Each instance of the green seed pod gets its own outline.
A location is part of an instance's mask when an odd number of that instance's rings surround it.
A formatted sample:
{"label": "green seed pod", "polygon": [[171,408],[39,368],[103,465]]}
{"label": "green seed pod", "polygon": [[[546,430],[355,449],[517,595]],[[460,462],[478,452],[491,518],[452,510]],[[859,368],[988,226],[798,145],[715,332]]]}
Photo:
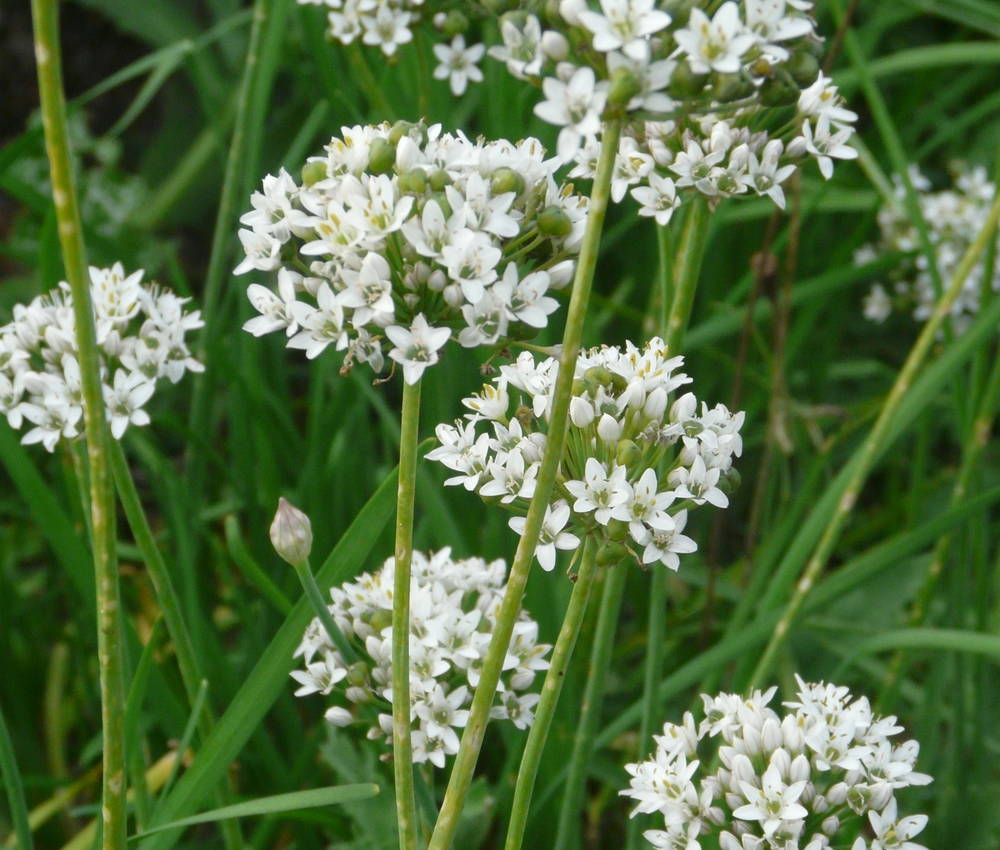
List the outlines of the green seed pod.
{"label": "green seed pod", "polygon": [[509,324],[506,336],[512,340],[529,341],[537,337],[541,329],[530,326],[523,322],[514,322]]}
{"label": "green seed pod", "polygon": [[301,172],[301,178],[304,185],[311,186],[317,182],[327,177],[327,163],[323,161],[313,160],[304,165]]}
{"label": "green seed pod", "polygon": [[539,214],[537,220],[539,231],[547,236],[559,238],[564,238],[569,235],[572,229],[572,222],[564,210],[560,206],[552,205],[542,210]]}
{"label": "green seed pod", "polygon": [[369,158],[368,171],[373,174],[383,174],[388,172],[394,167],[396,152],[396,146],[380,138],[376,138],[371,145]]}
{"label": "green seed pod", "polygon": [[584,381],[591,387],[595,389],[599,386],[603,386],[607,387],[611,385],[613,378],[612,373],[605,366],[592,366],[585,371],[584,376]]}
{"label": "green seed pod", "polygon": [[624,66],[620,66],[612,72],[610,79],[610,88],[607,101],[608,109],[623,108],[642,90],[641,81],[634,71]]}
{"label": "green seed pod", "polygon": [[357,661],[348,668],[347,680],[350,685],[359,686],[363,686],[367,681],[369,674],[369,666],[363,661]]}
{"label": "green seed pod", "polygon": [[443,215],[446,220],[450,218],[453,211],[447,198],[443,192],[435,192],[428,200],[434,200],[438,205]]}
{"label": "green seed pod", "polygon": [[412,129],[416,126],[411,122],[403,120],[398,120],[392,126],[389,132],[388,137],[389,144],[396,146],[403,137],[409,134]]}
{"label": "green seed pod", "polygon": [[453,181],[447,172],[442,169],[438,169],[430,174],[429,181],[431,189],[435,192],[443,192],[445,186],[450,185]]}
{"label": "green seed pod", "polygon": [[751,64],[751,71],[755,77],[770,77],[774,71],[774,69],[770,61],[765,57],[760,57]]}
{"label": "green seed pod", "polygon": [[392,621],[392,615],[390,611],[383,610],[379,610],[373,613],[370,624],[376,633],[380,633],[384,629],[390,626]]}
{"label": "green seed pod", "polygon": [[783,66],[799,86],[806,87],[815,82],[820,71],[819,61],[809,50],[799,50],[794,52]]}
{"label": "green seed pod", "polygon": [[621,563],[625,558],[629,556],[629,551],[626,546],[618,542],[609,541],[599,548],[596,557],[596,562],[599,567],[613,567]]}
{"label": "green seed pod", "polygon": [[694,97],[701,93],[708,79],[708,74],[695,74],[687,60],[683,60],[676,66],[667,90],[670,95],[676,99],[686,99]]}
{"label": "green seed pod", "polygon": [[403,173],[399,177],[399,187],[402,192],[411,192],[417,194],[423,194],[426,190],[428,183],[426,172],[422,169],[417,167]]}
{"label": "green seed pod", "polygon": [[613,518],[608,524],[605,529],[606,534],[611,541],[620,542],[625,540],[628,536],[628,523]]}
{"label": "green seed pod", "polygon": [[753,90],[753,85],[749,78],[739,73],[726,74],[714,73],[711,77],[711,93],[713,98],[720,102],[730,102],[749,95]]}
{"label": "green seed pod", "polygon": [[760,88],[761,101],[767,106],[776,107],[792,105],[797,102],[800,90],[787,73],[782,73],[779,68],[779,72],[765,81]]}
{"label": "green seed pod", "polygon": [[443,24],[442,29],[443,34],[449,38],[454,38],[454,36],[465,33],[469,27],[469,20],[460,10],[452,10],[447,15]]}
{"label": "green seed pod", "polygon": [[611,383],[614,390],[619,393],[624,391],[628,385],[628,381],[624,376],[618,373],[611,373]]}
{"label": "green seed pod", "polygon": [[736,468],[732,467],[720,476],[719,487],[725,494],[730,495],[734,494],[741,484],[741,476]]}
{"label": "green seed pod", "polygon": [[491,190],[494,195],[504,194],[510,192],[520,195],[525,189],[525,181],[523,177],[515,171],[507,167],[498,169],[493,174],[491,181]]}
{"label": "green seed pod", "polygon": [[637,463],[643,452],[640,448],[632,439],[624,439],[619,441],[616,447],[616,454],[615,459],[618,464],[626,467],[630,467]]}

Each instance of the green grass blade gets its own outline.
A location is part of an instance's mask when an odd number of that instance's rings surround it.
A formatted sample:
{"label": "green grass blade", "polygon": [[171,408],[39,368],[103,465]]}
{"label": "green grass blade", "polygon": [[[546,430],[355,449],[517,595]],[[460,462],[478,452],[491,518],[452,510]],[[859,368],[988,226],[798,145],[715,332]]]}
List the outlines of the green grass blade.
{"label": "green grass blade", "polygon": [[264,797],[216,809],[161,825],[131,837],[130,841],[172,829],[180,829],[187,826],[235,818],[287,812],[367,799],[379,794],[379,786],[372,784],[357,784],[353,785],[332,786]]}
{"label": "green grass blade", "polygon": [[6,794],[18,847],[22,850],[31,850],[33,846],[32,837],[20,773],[17,764],[12,742],[2,709],[0,707],[0,769],[2,773]]}
{"label": "green grass blade", "polygon": [[914,649],[933,650],[984,655],[1000,663],[1000,636],[996,635],[955,629],[913,628],[885,631],[866,639],[854,647],[832,675],[831,680],[840,681],[848,669],[862,657],[887,650]]}

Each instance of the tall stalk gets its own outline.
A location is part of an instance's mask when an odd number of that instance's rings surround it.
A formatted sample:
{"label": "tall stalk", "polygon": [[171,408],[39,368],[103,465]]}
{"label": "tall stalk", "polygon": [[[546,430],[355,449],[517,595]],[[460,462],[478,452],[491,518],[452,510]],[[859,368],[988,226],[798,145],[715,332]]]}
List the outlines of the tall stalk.
{"label": "tall stalk", "polygon": [[123,659],[121,641],[120,605],[115,544],[115,503],[108,453],[110,436],[106,420],[100,373],[100,361],[91,299],[87,260],[73,176],[61,66],[57,1],[53,0],[32,0],[36,56],[43,123],[58,230],[66,274],[72,296],[78,361],[80,369],[90,483],[90,508],[97,605],[98,641],[103,740],[102,816],[104,850],[124,849],[126,838]]}
{"label": "tall stalk", "polygon": [[617,622],[627,573],[624,565],[620,564],[607,571],[592,647],[588,674],[569,763],[562,804],[559,815],[555,850],[569,850],[580,845],[577,836],[579,814],[588,765],[598,725]]}
{"label": "tall stalk", "polygon": [[411,706],[409,681],[410,590],[411,580],[410,575],[413,550],[413,527],[421,384],[419,380],[413,384],[403,383],[403,390],[394,556],[395,560],[392,623],[392,685],[393,753],[397,817],[400,847],[404,850],[417,850],[417,815],[415,797],[411,739]]}
{"label": "tall stalk", "polygon": [[[661,255],[663,300],[670,305],[664,320],[665,341],[671,356],[680,353],[694,300],[707,241],[709,215],[707,202],[699,196],[691,201],[672,263],[668,264]],[[644,669],[642,715],[640,727],[638,759],[642,759],[647,753],[660,715],[659,682],[663,670],[664,652],[667,567],[659,561],[651,569],[645,664]],[[628,821],[626,846],[630,850],[640,846],[642,818],[632,818]],[[667,227],[659,227],[658,241],[662,245]]]}
{"label": "tall stalk", "polygon": [[527,514],[525,527],[512,564],[506,588],[465,729],[428,850],[447,850],[451,845],[482,744],[490,711],[543,522],[552,492],[565,441],[572,385],[609,197],[611,180],[621,127],[619,117],[604,121],[601,150],[591,195],[584,235],[573,284],[549,423],[548,442],[536,481],[536,489]]}
{"label": "tall stalk", "polygon": [[751,677],[748,689],[758,687],[770,670],[776,655],[804,601],[826,564],[839,538],[840,532],[854,505],[888,431],[891,420],[925,361],[955,300],[961,292],[965,281],[974,266],[978,262],[1000,219],[1000,193],[993,202],[984,226],[964,255],[949,285],[937,302],[933,312],[919,335],[891,389],[871,431],[860,448],[858,459],[821,537],[792,594]]}
{"label": "tall stalk", "polygon": [[553,652],[550,665],[545,677],[538,705],[528,736],[517,776],[505,846],[505,850],[517,850],[521,847],[537,773],[555,709],[558,703],[567,670],[583,623],[594,578],[596,555],[596,543],[587,540],[570,601]]}

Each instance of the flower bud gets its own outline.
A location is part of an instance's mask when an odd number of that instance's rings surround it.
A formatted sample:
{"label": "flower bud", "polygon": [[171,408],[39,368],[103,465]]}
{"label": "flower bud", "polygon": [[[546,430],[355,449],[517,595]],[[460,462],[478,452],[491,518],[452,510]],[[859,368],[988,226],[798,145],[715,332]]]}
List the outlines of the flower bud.
{"label": "flower bud", "polygon": [[794,51],[784,67],[798,85],[805,87],[811,85],[816,79],[820,71],[819,61],[811,52],[805,50]]}
{"label": "flower bud", "polygon": [[629,534],[628,523],[621,520],[613,519],[605,526],[605,531],[609,539],[616,542],[624,541]]}
{"label": "flower bud", "polygon": [[741,483],[741,475],[735,467],[731,467],[720,476],[720,480],[718,485],[720,490],[727,495],[733,495],[739,487]]}
{"label": "flower bud", "polygon": [[310,555],[313,539],[310,520],[307,515],[292,505],[282,497],[279,501],[278,508],[270,528],[270,539],[278,555],[293,566],[297,567],[306,563]]}
{"label": "flower bud", "polygon": [[555,62],[559,62],[565,60],[569,53],[569,43],[565,36],[560,32],[553,30],[549,30],[542,33],[541,43],[541,47],[544,54],[551,60]]}
{"label": "flower bud", "polygon": [[662,420],[665,412],[668,398],[664,387],[657,387],[647,396],[643,406],[643,413],[649,418],[655,421]]}
{"label": "flower bud", "polygon": [[452,9],[446,16],[441,26],[442,31],[447,37],[452,38],[457,35],[465,33],[469,27],[469,20],[461,11]]}
{"label": "flower bud", "polygon": [[348,725],[352,722],[353,717],[347,709],[339,706],[333,706],[326,711],[324,716],[326,720],[334,726],[343,727]]}
{"label": "flower bud", "polygon": [[840,819],[834,815],[822,820],[821,828],[824,833],[831,836],[839,830],[840,823]]}
{"label": "flower bud", "polygon": [[595,412],[593,407],[588,400],[579,396],[575,396],[570,400],[569,415],[573,425],[579,428],[584,428],[591,424],[595,417]]}
{"label": "flower bud", "polygon": [[602,440],[609,444],[616,442],[621,437],[622,431],[622,426],[620,422],[609,414],[603,414],[598,423],[597,431]]}
{"label": "flower bud", "polygon": [[587,10],[586,0],[560,0],[559,5],[559,12],[564,20],[571,26],[582,26],[579,13]]}
{"label": "flower bud", "polygon": [[304,185],[310,186],[327,177],[327,162],[318,160],[313,160],[306,163],[303,167],[301,173],[301,178]]}

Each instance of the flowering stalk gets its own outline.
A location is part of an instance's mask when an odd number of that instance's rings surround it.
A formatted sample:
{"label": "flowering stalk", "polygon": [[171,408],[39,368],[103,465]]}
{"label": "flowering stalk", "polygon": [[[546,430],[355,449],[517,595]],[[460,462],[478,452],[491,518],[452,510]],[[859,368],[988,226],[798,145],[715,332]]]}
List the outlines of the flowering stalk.
{"label": "flowering stalk", "polygon": [[610,662],[614,636],[620,610],[626,575],[624,564],[609,568],[605,580],[591,654],[587,679],[567,774],[563,799],[559,816],[555,850],[566,850],[580,846],[576,836],[580,802],[586,777],[586,769],[593,746],[603,700],[605,683]]}
{"label": "flowering stalk", "polygon": [[[708,206],[706,200],[697,198],[690,205],[673,262],[672,273],[669,278],[664,268],[662,287],[666,291],[668,279],[671,283],[669,292],[663,292],[664,301],[669,296],[669,304],[666,319],[666,344],[671,355],[677,355],[680,351],[690,316],[705,250],[709,218]],[[657,561],[652,567],[647,630],[647,641],[643,687],[643,707],[640,728],[639,758],[646,756],[646,749],[660,718],[659,682],[662,674],[666,597],[666,565]],[[633,818],[628,821],[627,836],[627,847],[633,850],[639,846],[641,819]],[[657,230],[666,231],[665,225]]]}
{"label": "flowering stalk", "polygon": [[496,627],[471,707],[470,714],[428,850],[446,850],[450,847],[483,740],[490,710],[538,540],[565,442],[575,363],[580,347],[584,323],[610,191],[612,173],[621,129],[621,119],[614,117],[605,121],[600,156],[591,194],[585,230],[569,305],[559,369],[554,391],[547,446],[536,481],[536,487],[512,566]]}
{"label": "flowering stalk", "polygon": [[594,577],[597,549],[594,542],[588,540],[575,579],[575,584],[542,688],[540,701],[528,736],[517,776],[508,830],[504,850],[520,850],[537,772],[551,723],[587,608]]}
{"label": "flowering stalk", "polygon": [[933,312],[922,330],[894,384],[871,431],[860,449],[857,461],[822,536],[777,624],[751,678],[749,688],[757,687],[768,673],[794,619],[832,552],[844,523],[852,508],[883,443],[891,420],[927,357],[942,325],[949,316],[952,305],[961,292],[966,279],[982,255],[1000,219],[1000,193],[994,200],[984,226],[964,255],[948,287],[937,302]]}
{"label": "flowering stalk", "polygon": [[103,745],[102,808],[104,849],[125,848],[126,830],[124,732],[124,697],[119,594],[115,540],[114,493],[108,457],[109,436],[100,376],[100,364],[90,292],[90,283],[72,170],[60,58],[57,0],[32,0],[36,54],[42,115],[59,236],[67,278],[71,288],[90,472],[90,507],[98,621],[98,650],[102,711]]}
{"label": "flowering stalk", "polygon": [[409,660],[410,572],[413,553],[413,525],[421,383],[418,379],[414,384],[403,381],[403,390],[394,556],[395,560],[392,625],[392,703],[393,751],[397,817],[400,846],[404,850],[414,850],[417,846],[417,819],[414,786],[411,734],[411,707],[409,677],[410,664]]}

